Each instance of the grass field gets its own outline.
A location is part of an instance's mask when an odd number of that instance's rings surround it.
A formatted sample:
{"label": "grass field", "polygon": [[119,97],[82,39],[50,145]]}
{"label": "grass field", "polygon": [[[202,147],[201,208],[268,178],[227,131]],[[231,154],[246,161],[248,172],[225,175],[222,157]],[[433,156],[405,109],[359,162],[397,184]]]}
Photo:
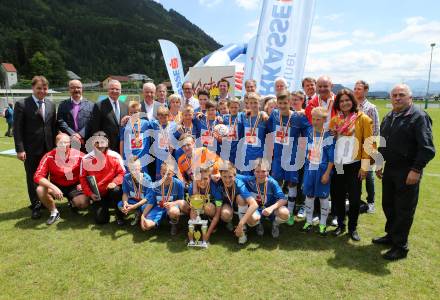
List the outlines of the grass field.
{"label": "grass field", "polygon": [[[377,213],[370,215],[361,215],[358,228],[362,241],[354,244],[345,237],[337,238],[330,236],[323,238],[316,234],[304,234],[299,231],[303,223],[297,223],[292,227],[282,226],[280,238],[273,241],[268,225],[265,237],[259,237],[252,231],[249,236],[249,242],[243,247],[238,245],[235,238],[222,228],[212,237],[210,249],[200,251],[186,248],[183,225],[177,237],[170,237],[169,228],[165,226],[154,232],[144,233],[137,228],[129,227],[119,228],[114,222],[104,226],[96,226],[87,212],[76,215],[72,214],[64,202],[60,205],[62,220],[49,227],[44,224],[47,214],[46,210],[41,220],[30,220],[23,164],[13,157],[0,157],[1,190],[0,215],[0,299],[88,299],[92,298],[131,299],[137,298],[156,299],[238,299],[332,299],[336,298],[365,299],[438,299],[440,291],[440,202],[438,198],[440,190],[440,161],[437,156],[426,169],[422,184],[418,209],[410,237],[411,250],[406,260],[390,263],[382,259],[380,255],[386,249],[371,244],[371,238],[383,234],[384,216],[381,209],[381,183],[376,181]],[[429,113],[433,118],[436,148],[440,150],[440,110],[431,109]],[[1,136],[0,141],[0,151],[13,148],[13,139]],[[381,118],[386,113],[385,102],[379,102]],[[2,136],[6,125],[2,118],[0,127]]]}

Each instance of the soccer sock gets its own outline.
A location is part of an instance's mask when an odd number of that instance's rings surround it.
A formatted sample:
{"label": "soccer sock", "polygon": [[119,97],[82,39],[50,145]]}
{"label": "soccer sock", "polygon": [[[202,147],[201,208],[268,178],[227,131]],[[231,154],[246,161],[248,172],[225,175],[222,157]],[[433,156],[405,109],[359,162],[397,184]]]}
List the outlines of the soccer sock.
{"label": "soccer sock", "polygon": [[287,222],[287,220],[284,220],[280,218],[277,216],[276,216],[273,222],[273,224],[277,226],[279,225]]}
{"label": "soccer sock", "polygon": [[295,186],[291,186],[293,187],[288,187],[288,197],[293,198],[297,197],[297,187]]}
{"label": "soccer sock", "polygon": [[330,208],[329,201],[329,197],[325,198],[320,198],[321,213],[320,222],[321,225],[326,225],[327,220],[329,212],[329,206]]}
{"label": "soccer sock", "polygon": [[314,204],[314,198],[310,197],[306,197],[305,202],[306,220],[307,223],[312,224],[313,220]]}
{"label": "soccer sock", "polygon": [[[287,205],[288,203],[287,207],[291,216],[293,216],[294,206],[295,208],[295,203],[294,198],[287,198],[289,199]],[[293,201],[290,201],[290,199],[293,199]]]}
{"label": "soccer sock", "polygon": [[244,205],[246,206],[238,206],[238,212],[239,220],[241,220],[244,216],[245,215],[248,208],[248,205]]}
{"label": "soccer sock", "polygon": [[51,211],[50,216],[55,216],[59,213],[58,212],[57,208],[53,208],[55,209]]}

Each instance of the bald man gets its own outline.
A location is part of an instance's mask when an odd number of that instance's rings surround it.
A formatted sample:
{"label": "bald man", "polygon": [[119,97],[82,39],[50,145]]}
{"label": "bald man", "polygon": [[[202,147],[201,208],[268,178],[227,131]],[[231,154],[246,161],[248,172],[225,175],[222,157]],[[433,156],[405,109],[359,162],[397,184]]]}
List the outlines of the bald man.
{"label": "bald man", "polygon": [[419,109],[413,104],[411,88],[404,84],[398,84],[390,92],[392,111],[387,114],[380,125],[380,134],[386,141],[386,145],[381,143],[379,149],[386,163],[383,171],[378,162],[376,174],[378,178],[382,179],[382,206],[386,217],[385,236],[373,239],[372,243],[386,245],[392,248],[382,256],[388,260],[398,260],[406,257],[409,250],[408,239],[418,201],[419,188],[423,170],[429,161],[433,159],[435,155],[432,132],[432,120],[426,112]]}
{"label": "bald man", "polygon": [[60,131],[67,134],[73,139],[75,139],[80,142],[83,147],[85,142],[87,132],[93,109],[93,103],[83,97],[83,90],[81,81],[77,80],[71,80],[68,85],[69,88],[70,98],[63,101],[59,104],[57,114],[57,121]]}
{"label": "bald man", "polygon": [[328,114],[327,120],[323,127],[328,128],[329,122],[332,117],[336,115],[336,112],[333,106],[335,96],[332,91],[333,84],[331,78],[328,76],[322,76],[317,79],[317,94],[309,101],[305,110],[305,113],[310,123],[311,123],[311,113],[312,109],[319,106],[323,107],[327,110]]}

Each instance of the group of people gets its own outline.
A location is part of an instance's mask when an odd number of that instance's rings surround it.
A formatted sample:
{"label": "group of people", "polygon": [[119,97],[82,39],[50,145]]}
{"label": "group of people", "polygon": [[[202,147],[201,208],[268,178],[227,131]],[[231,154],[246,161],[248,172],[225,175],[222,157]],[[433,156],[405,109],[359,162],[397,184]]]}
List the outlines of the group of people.
{"label": "group of people", "polygon": [[[16,103],[14,111],[14,134],[17,157],[24,162],[33,219],[40,218],[42,205],[51,213],[46,224],[51,225],[61,217],[55,202],[65,197],[73,210],[91,208],[96,223],[103,224],[110,221],[110,209],[114,208],[117,225],[125,225],[128,215],[133,214],[132,225],[138,225],[144,230],[152,230],[169,221],[172,236],[178,232],[179,217],[185,216],[193,220],[198,216],[190,200],[195,195],[204,199],[203,217],[210,222],[202,230],[201,243],[205,248],[217,227],[223,225],[237,237],[240,244],[246,243],[248,231],[254,228],[258,235],[264,235],[264,222],[271,222],[271,234],[275,239],[279,236],[281,224],[293,225],[297,219],[306,218],[301,231],[308,232],[316,231],[324,237],[328,232],[328,223],[337,226],[331,233],[337,237],[347,232],[353,241],[361,240],[357,230],[363,179],[367,184],[368,212],[374,212],[374,184],[373,169],[382,181],[382,204],[386,217],[385,236],[373,239],[373,243],[390,245],[384,257],[391,260],[407,257],[408,237],[417,203],[420,180],[424,167],[435,156],[430,117],[413,105],[411,91],[407,85],[398,84],[390,92],[392,108],[380,125],[377,108],[366,99],[369,87],[365,81],[356,81],[353,90],[343,89],[334,94],[329,76],[321,76],[317,80],[307,77],[302,82],[303,91],[289,92],[286,80],[278,77],[275,81],[275,96],[260,97],[255,80],[245,81],[246,93],[242,100],[229,95],[229,82],[223,79],[218,83],[220,94],[213,99],[208,91],[199,90],[195,96],[191,81],[182,85],[183,97],[176,94],[167,97],[167,86],[144,83],[141,101],[120,102],[121,84],[115,80],[108,82],[108,98],[94,104],[82,96],[82,83],[76,79],[69,82],[70,98],[60,103],[58,108],[47,98],[48,82],[42,75],[32,79],[33,95]],[[195,243],[190,227],[189,244]]]}

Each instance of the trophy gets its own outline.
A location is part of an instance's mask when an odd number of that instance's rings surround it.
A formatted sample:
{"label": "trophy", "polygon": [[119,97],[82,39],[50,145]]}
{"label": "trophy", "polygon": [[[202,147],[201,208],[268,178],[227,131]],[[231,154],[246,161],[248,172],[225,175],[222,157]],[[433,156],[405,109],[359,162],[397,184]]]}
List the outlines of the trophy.
{"label": "trophy", "polygon": [[[207,244],[204,238],[206,234],[208,226],[208,220],[202,220],[200,216],[203,212],[203,208],[207,200],[206,196],[198,194],[196,194],[189,197],[189,203],[191,208],[194,209],[197,215],[196,219],[192,220],[191,218],[188,222],[188,236],[189,240],[188,247],[194,247],[207,248]],[[201,227],[201,232],[196,230],[196,226]],[[199,240],[202,238],[202,241]]]}

